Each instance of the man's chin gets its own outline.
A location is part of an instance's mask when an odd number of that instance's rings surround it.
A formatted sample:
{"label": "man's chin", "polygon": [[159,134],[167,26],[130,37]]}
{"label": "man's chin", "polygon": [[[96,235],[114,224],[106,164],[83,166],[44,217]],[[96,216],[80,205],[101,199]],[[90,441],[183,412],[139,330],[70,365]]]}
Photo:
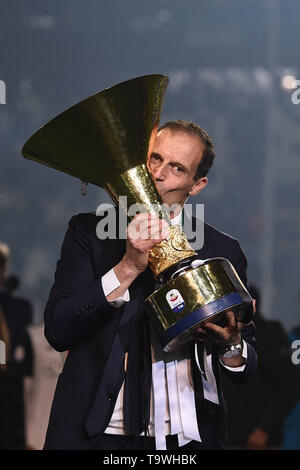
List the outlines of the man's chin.
{"label": "man's chin", "polygon": [[171,216],[173,217],[177,215],[181,212],[182,208],[181,204],[177,202],[172,201],[164,201],[163,199],[163,203],[167,210],[170,211],[171,211]]}
{"label": "man's chin", "polygon": [[161,191],[158,187],[159,193],[160,195],[164,205],[168,208],[176,209],[176,206],[178,206],[178,211],[175,211],[179,213],[181,210],[183,204],[182,204],[179,202],[174,200],[174,196],[173,198],[167,197],[170,196],[170,195],[162,190]]}

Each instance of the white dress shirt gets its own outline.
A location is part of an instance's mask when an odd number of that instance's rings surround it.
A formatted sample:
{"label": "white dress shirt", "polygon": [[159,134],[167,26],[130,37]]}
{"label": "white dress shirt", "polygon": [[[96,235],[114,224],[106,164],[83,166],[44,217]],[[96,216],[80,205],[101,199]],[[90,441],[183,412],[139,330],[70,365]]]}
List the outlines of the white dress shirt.
{"label": "white dress shirt", "polygon": [[[191,372],[189,347],[184,348],[177,352],[165,353],[160,345],[152,328],[151,329],[152,371],[152,380],[150,406],[150,418],[148,430],[150,436],[155,436],[157,450],[166,450],[166,443],[165,436],[177,434],[180,447],[193,440],[201,442],[196,415],[194,388]],[[204,349],[204,365],[205,371],[201,370],[200,363],[197,353],[197,344],[195,344],[195,354],[197,364],[201,373],[203,386],[204,398],[214,403],[219,404],[216,380],[212,368],[212,355]],[[104,433],[124,435],[125,433],[123,408],[124,382],[119,392],[111,420]],[[104,293],[106,296],[121,285],[113,269],[104,275],[101,280]],[[118,307],[131,299],[127,289],[122,296],[111,302],[114,306]],[[181,224],[182,215],[180,214],[172,220],[172,225]],[[244,370],[244,366],[232,368],[225,366],[230,370],[237,372]],[[247,346],[244,341],[242,355],[247,359]]]}

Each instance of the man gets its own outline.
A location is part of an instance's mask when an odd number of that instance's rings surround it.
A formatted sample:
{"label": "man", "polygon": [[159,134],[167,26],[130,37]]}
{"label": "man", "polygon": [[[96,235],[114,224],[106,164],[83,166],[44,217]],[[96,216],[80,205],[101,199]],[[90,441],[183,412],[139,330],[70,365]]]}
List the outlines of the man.
{"label": "man", "polygon": [[[80,214],[71,219],[57,267],[55,281],[45,311],[45,334],[51,345],[58,350],[69,350],[64,369],[58,381],[44,449],[172,449],[180,447],[186,449],[221,449],[226,447],[226,414],[219,379],[219,369],[239,383],[255,370],[256,360],[253,326],[247,326],[241,333],[241,325],[236,323],[233,313],[227,312],[227,326],[222,327],[209,323],[198,330],[194,343],[175,354],[163,353],[143,309],[144,299],[154,290],[154,279],[148,264],[149,250],[168,236],[167,223],[145,213],[137,215],[128,226],[127,240],[99,240],[96,236],[97,219],[94,214]],[[182,207],[188,196],[198,194],[207,184],[207,174],[214,160],[213,144],[207,134],[195,124],[182,121],[166,123],[158,133],[148,165],[164,202],[169,205],[176,203]],[[242,280],[246,283],[246,260],[236,240],[205,224],[204,231],[204,247],[196,251],[201,259],[217,256],[222,256],[230,260],[237,270]],[[236,355],[228,358],[226,348],[235,348]],[[181,214],[176,213],[172,222],[180,222]],[[141,236],[135,236],[138,228]]]}
{"label": "man", "polygon": [[0,339],[4,340],[6,347],[6,367],[0,366],[0,450],[21,450],[25,448],[25,426],[24,403],[24,377],[32,375],[33,359],[32,345],[26,327],[31,320],[32,312],[32,307],[29,301],[12,294],[12,285],[8,283],[8,271],[10,252],[9,248],[6,244],[0,243],[0,311],[2,314],[2,332],[4,325],[6,335]]}

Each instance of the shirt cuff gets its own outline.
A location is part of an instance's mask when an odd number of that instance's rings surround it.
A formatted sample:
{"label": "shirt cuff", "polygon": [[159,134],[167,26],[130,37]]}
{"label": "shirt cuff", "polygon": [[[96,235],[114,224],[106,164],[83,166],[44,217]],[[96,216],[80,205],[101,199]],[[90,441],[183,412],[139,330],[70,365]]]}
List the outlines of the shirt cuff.
{"label": "shirt cuff", "polygon": [[[234,372],[240,372],[244,371],[245,367],[246,367],[246,363],[241,366],[235,367],[230,367],[226,365],[219,359],[222,365],[227,369]],[[243,346],[242,357],[246,359],[247,362],[247,344],[243,339],[242,342]]]}
{"label": "shirt cuff", "polygon": [[[120,283],[115,273],[113,267],[112,269],[102,276],[101,281],[104,294],[106,297],[112,292],[120,286]],[[113,306],[118,307],[122,306],[125,302],[129,302],[130,301],[130,297],[128,289],[127,289],[122,296],[121,296],[114,300],[108,302]]]}

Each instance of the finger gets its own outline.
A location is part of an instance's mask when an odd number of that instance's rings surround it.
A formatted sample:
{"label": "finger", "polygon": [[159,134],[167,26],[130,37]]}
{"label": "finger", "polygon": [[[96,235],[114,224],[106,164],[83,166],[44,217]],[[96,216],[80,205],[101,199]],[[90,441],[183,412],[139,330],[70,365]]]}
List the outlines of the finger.
{"label": "finger", "polygon": [[158,218],[159,217],[153,214],[148,213],[146,214],[140,214],[136,215],[128,227],[128,232],[132,238],[138,238],[140,237],[146,239],[151,237],[156,234],[156,232],[160,233],[169,226],[168,222],[166,220]]}
{"label": "finger", "polygon": [[140,233],[139,222],[138,220],[134,220],[128,225],[127,230],[127,239],[130,240],[136,240],[139,236]]}
{"label": "finger", "polygon": [[130,223],[127,228],[127,234],[128,238],[136,239],[140,237],[141,231],[150,224],[151,226],[151,220],[154,224],[154,219],[157,224],[157,218],[152,218],[151,214],[146,213],[148,214],[140,214],[135,217]]}
{"label": "finger", "polygon": [[158,219],[158,216],[149,212],[144,212],[135,215],[132,220],[134,221],[138,220],[138,221],[154,219]]}
{"label": "finger", "polygon": [[143,219],[140,224],[141,230],[146,229],[144,228],[150,227],[150,228],[154,226],[157,227],[157,226],[162,230],[170,225],[168,223],[165,219],[156,218],[158,217],[154,216],[152,217],[147,218],[149,219]]}
{"label": "finger", "polygon": [[157,216],[147,212],[148,213],[143,213],[135,215],[131,222],[129,224],[127,228],[127,231],[133,231],[133,230],[138,233],[141,229],[141,224],[145,223],[146,224],[150,223],[151,221],[158,220]]}
{"label": "finger", "polygon": [[213,323],[209,322],[208,322],[203,325],[203,329],[205,333],[209,335],[212,339],[218,339],[220,340],[227,339],[228,334],[226,330],[223,328]]}
{"label": "finger", "polygon": [[231,333],[240,332],[243,328],[244,325],[236,320],[236,317],[233,311],[229,310],[228,309],[225,313],[226,319],[227,317],[227,325],[226,325],[228,329]]}
{"label": "finger", "polygon": [[131,237],[129,239],[134,248],[144,252],[151,250],[154,246],[162,242],[163,240],[168,238],[170,234],[170,230],[168,227],[164,232],[160,233],[158,232],[150,238],[147,238],[147,232],[144,233],[144,235],[139,234],[138,237],[136,234]]}
{"label": "finger", "polygon": [[149,223],[162,221],[165,223],[167,223],[165,219],[160,218],[157,214],[153,214],[149,212],[144,212],[146,213],[136,214],[132,220],[133,221],[143,223]]}
{"label": "finger", "polygon": [[162,238],[160,237],[166,238],[166,233],[168,237],[170,233],[170,229],[168,225],[163,225],[163,227],[161,223],[159,224],[154,224],[150,227],[145,227],[142,231],[139,237],[145,240],[150,239],[155,239]]}
{"label": "finger", "polygon": [[150,249],[157,244],[158,244],[163,241],[163,240],[168,238],[170,234],[170,229],[167,228],[165,231],[158,235],[154,238],[149,239]]}
{"label": "finger", "polygon": [[225,313],[225,315],[227,319],[227,326],[231,331],[236,329],[237,327],[237,322],[234,314],[233,311],[229,310],[228,309]]}

